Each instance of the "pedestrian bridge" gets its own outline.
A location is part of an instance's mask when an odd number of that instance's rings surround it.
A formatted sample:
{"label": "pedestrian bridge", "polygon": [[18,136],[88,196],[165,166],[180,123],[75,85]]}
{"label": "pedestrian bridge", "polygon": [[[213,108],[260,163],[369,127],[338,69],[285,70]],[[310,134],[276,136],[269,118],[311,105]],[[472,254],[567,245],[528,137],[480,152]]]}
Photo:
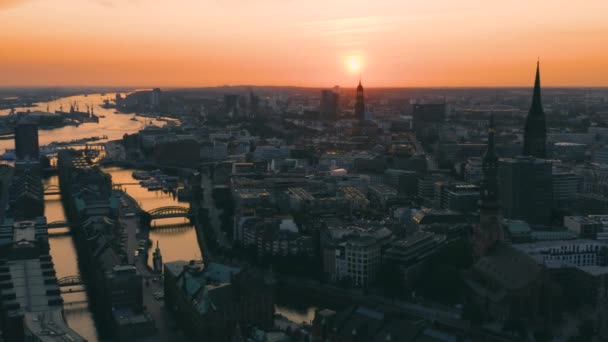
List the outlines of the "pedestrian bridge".
{"label": "pedestrian bridge", "polygon": [[44,195],[61,195],[60,190],[58,186],[54,184],[52,184],[45,187],[44,188]]}
{"label": "pedestrian bridge", "polygon": [[68,228],[71,226],[68,221],[52,221],[54,222],[47,223],[47,228],[49,229]]}
{"label": "pedestrian bridge", "polygon": [[168,218],[183,217],[189,217],[192,213],[191,209],[185,207],[177,206],[168,206],[164,207],[153,209],[147,212],[151,216],[151,220]]}
{"label": "pedestrian bridge", "polygon": [[58,287],[63,288],[70,288],[68,289],[62,289],[61,292],[63,293],[67,293],[84,292],[85,290],[84,286],[85,284],[80,276],[67,276],[57,280]]}

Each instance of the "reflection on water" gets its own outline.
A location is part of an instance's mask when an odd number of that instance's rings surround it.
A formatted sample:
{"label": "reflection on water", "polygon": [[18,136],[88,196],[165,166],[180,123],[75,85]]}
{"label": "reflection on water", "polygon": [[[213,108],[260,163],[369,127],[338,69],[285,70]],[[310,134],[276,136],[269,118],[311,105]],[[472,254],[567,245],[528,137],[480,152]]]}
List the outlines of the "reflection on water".
{"label": "reflection on water", "polygon": [[[70,126],[49,130],[39,130],[39,141],[41,145],[45,145],[54,141],[67,141],[89,137],[107,135],[109,140],[114,140],[122,138],[125,133],[135,133],[150,123],[162,126],[165,123],[140,117],[135,121],[130,119],[134,116],[127,114],[114,114],[115,110],[114,108],[107,109],[100,107],[107,95],[103,96],[100,94],[91,94],[86,97],[82,95],[63,98],[49,102],[42,102],[31,108],[15,108],[16,111],[25,111],[28,109],[32,111],[46,111],[48,106],[49,112],[54,112],[62,107],[65,111],[69,110],[70,103],[78,102],[81,110],[86,110],[86,105],[90,105],[94,109],[94,113],[99,116],[101,115],[99,123],[85,123],[78,126]],[[6,148],[10,149],[14,148],[14,143],[12,139],[7,140],[0,140],[0,155]],[[8,115],[10,110],[0,110],[0,115]]]}
{"label": "reflection on water", "polygon": [[[43,145],[56,141],[67,141],[95,136],[107,135],[110,140],[120,139],[126,133],[135,133],[148,124],[164,125],[163,122],[141,118],[137,121],[131,120],[132,115],[122,114],[114,114],[115,109],[104,109],[99,106],[107,96],[103,96],[99,94],[93,94],[86,96],[75,96],[63,98],[53,101],[41,103],[28,109],[32,111],[40,110],[54,112],[61,109],[68,110],[71,103],[77,102],[82,110],[89,104],[98,116],[102,116],[99,123],[87,123],[77,126],[68,126],[51,130],[39,130],[39,143]],[[62,294],[65,304],[64,311],[67,322],[75,330],[90,342],[98,341],[96,328],[90,311],[88,307],[86,292]],[[160,240],[164,260],[169,261],[177,259],[190,259],[200,255],[193,228],[182,232],[156,232],[150,235],[153,241]],[[57,278],[79,274],[76,251],[71,236],[67,235],[55,235],[63,231],[59,229],[51,231],[49,241],[51,254],[54,261]],[[170,196],[156,193],[138,192],[136,188],[127,187],[129,192],[141,203],[143,207],[149,209],[159,206],[175,204]],[[45,197],[45,213],[48,222],[66,220],[59,194]],[[0,140],[0,155],[6,149],[14,149],[14,140]],[[117,179],[130,177],[130,171],[114,170],[118,173],[112,176]],[[58,177],[54,176],[45,180],[45,186],[53,184],[58,186]],[[7,115],[10,110],[0,110],[0,115]],[[25,111],[25,108],[16,108],[17,111]]]}
{"label": "reflection on water", "polygon": [[[184,260],[201,259],[200,249],[197,242],[196,232],[193,226],[153,230],[150,232],[150,240],[153,242],[154,248],[158,240],[164,262],[168,262],[178,260]],[[161,191],[150,191],[138,185],[124,185],[123,189],[140,204],[143,209],[148,211],[157,208],[167,206],[181,206],[188,207],[189,203],[179,203],[172,193],[164,193]],[[132,176],[133,170],[112,167],[103,169],[103,171],[111,174],[113,183],[139,183]],[[188,223],[187,219],[183,218],[168,218],[154,221],[153,225],[179,224]],[[148,263],[150,266],[152,261],[150,256]],[[151,255],[152,251],[148,254]]]}
{"label": "reflection on water", "polygon": [[[62,294],[64,302],[64,314],[68,325],[89,341],[93,342],[98,341],[97,333],[93,318],[87,303],[88,302],[86,292],[72,293]],[[56,235],[57,231],[62,232],[62,229],[49,232],[50,253],[53,259],[57,278],[79,274],[77,262],[77,254],[71,236],[67,235]],[[45,198],[45,214],[47,218],[47,222],[60,221],[66,220],[62,204],[59,195],[47,195]],[[53,185],[58,185],[58,176],[53,176],[44,180],[44,186]]]}
{"label": "reflection on water", "polygon": [[314,319],[316,307],[309,306],[304,308],[294,308],[293,306],[283,305],[280,304],[275,306],[275,312],[287,318],[291,321],[295,323],[302,323],[311,324],[313,319]]}

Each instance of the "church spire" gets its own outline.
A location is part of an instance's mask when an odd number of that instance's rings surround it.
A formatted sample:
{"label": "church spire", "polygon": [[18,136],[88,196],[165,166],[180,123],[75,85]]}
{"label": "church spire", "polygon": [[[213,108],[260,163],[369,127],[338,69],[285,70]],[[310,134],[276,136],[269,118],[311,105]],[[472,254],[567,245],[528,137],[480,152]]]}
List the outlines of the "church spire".
{"label": "church spire", "polygon": [[493,112],[490,116],[488,132],[488,141],[487,148],[483,156],[482,165],[482,173],[480,201],[480,208],[483,212],[486,209],[496,210],[498,207],[498,158],[495,151],[494,135],[495,135],[494,119]]}
{"label": "church spire", "polygon": [[491,112],[489,122],[488,137],[488,141],[487,148],[484,155],[484,160],[490,160],[494,161],[498,159],[497,158],[495,151],[495,147],[494,136],[495,132],[494,121],[494,114],[492,113]]}
{"label": "church spire", "polygon": [[539,61],[537,61],[537,65],[535,79],[533,94],[533,97],[531,106],[530,111],[536,113],[542,113],[543,111],[541,99],[541,89],[540,80]]}
{"label": "church spire", "polygon": [[546,129],[545,116],[541,100],[541,95],[540,72],[539,63],[537,60],[537,65],[535,79],[532,102],[529,112],[526,118],[524,136],[524,142],[523,155],[532,156],[539,158],[546,158]]}
{"label": "church spire", "polygon": [[494,137],[495,131],[493,114],[491,114],[489,123],[487,148],[483,156],[482,165],[482,175],[480,187],[479,207],[480,221],[473,229],[473,242],[474,254],[478,257],[486,255],[487,251],[495,245],[499,241],[504,240],[504,233],[502,229],[501,222],[500,208],[498,196],[498,158],[495,151],[495,146]]}
{"label": "church spire", "polygon": [[360,121],[365,121],[365,111],[364,96],[364,92],[362,84],[360,78],[356,91],[355,113],[355,117]]}

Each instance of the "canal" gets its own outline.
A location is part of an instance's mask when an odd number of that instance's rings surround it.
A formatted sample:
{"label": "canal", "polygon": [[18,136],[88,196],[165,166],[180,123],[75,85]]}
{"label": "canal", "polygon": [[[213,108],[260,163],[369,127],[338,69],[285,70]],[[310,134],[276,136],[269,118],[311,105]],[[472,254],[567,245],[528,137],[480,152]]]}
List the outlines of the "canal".
{"label": "canal", "polygon": [[[104,109],[98,106],[108,96],[97,95],[75,96],[54,101],[48,103],[49,111],[58,110],[61,105],[65,109],[72,102],[80,102],[82,110],[83,104],[96,105],[95,113],[106,117],[100,119],[100,123],[86,123],[78,127],[70,126],[47,131],[40,131],[40,145],[47,144],[54,141],[66,141],[94,136],[107,135],[110,140],[120,139],[125,133],[135,133],[149,123],[161,126],[165,123],[157,121],[145,122],[139,117],[137,121],[131,119],[133,115],[115,114],[113,109]],[[150,239],[153,243],[152,249],[158,241],[164,261],[201,259],[201,252],[197,242],[196,231],[184,218],[170,218],[156,221],[152,225],[181,224],[180,228],[153,229],[150,234]],[[132,177],[133,170],[107,166],[103,171],[110,174],[115,184],[124,184],[123,188],[146,211],[165,206],[188,206],[188,203],[180,203],[173,194],[160,191],[151,191],[135,183],[140,183]],[[63,294],[66,321],[71,327],[91,342],[99,341],[96,326],[88,306],[87,294],[83,292]],[[67,230],[58,229],[50,232],[49,242],[58,278],[79,274],[76,250],[72,239]],[[295,322],[310,322],[314,316],[314,307],[307,305],[294,305],[289,298],[279,298],[276,312]],[[66,221],[60,195],[46,195],[45,200],[45,214],[48,222]],[[14,148],[12,140],[1,140],[0,145],[0,154],[6,149]],[[44,180],[44,187],[58,185],[58,176],[52,176]],[[42,103],[30,110],[46,110],[47,103]],[[7,111],[0,111],[0,115],[6,115]]]}

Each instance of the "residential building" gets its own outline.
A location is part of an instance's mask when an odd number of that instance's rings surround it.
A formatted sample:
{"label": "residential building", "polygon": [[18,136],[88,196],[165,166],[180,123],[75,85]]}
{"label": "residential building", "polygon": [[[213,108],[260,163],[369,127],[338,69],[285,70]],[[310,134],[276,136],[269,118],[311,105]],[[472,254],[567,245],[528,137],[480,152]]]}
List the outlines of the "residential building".
{"label": "residential building", "polygon": [[239,326],[254,326],[267,330],[273,326],[275,299],[274,295],[275,279],[270,275],[261,273],[253,269],[245,269],[230,265],[215,263],[204,264],[195,262],[176,261],[165,264],[164,271],[165,305],[170,310],[178,317],[177,323],[189,336],[198,338],[202,336],[212,341],[225,342],[230,341]]}

